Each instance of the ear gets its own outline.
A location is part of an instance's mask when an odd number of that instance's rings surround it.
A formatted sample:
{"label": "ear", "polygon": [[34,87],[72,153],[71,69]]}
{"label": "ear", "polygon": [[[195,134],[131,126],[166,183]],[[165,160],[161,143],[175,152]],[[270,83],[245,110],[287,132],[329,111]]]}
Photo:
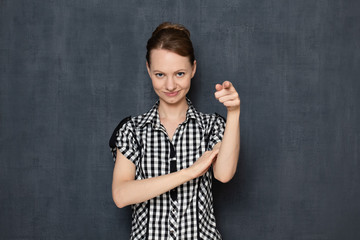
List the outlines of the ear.
{"label": "ear", "polygon": [[149,76],[151,79],[150,68],[148,61],[146,61],[146,65],[147,71],[149,75]]}
{"label": "ear", "polygon": [[196,63],[197,64],[196,60],[194,60],[192,68],[192,73],[191,78],[193,78],[196,72],[196,65],[197,67]]}

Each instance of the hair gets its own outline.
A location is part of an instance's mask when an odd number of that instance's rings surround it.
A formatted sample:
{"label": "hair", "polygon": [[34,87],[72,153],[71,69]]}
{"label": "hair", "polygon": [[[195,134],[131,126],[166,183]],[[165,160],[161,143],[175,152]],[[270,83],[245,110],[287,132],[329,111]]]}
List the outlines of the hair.
{"label": "hair", "polygon": [[150,54],[152,50],[157,49],[163,49],[168,50],[177,54],[181,56],[188,57],[192,66],[195,59],[193,46],[190,38],[190,34],[189,30],[184,27],[183,25],[179,24],[175,24],[168,22],[164,22],[159,25],[152,34],[151,38],[148,41],[146,46],[147,50],[146,59],[150,66]]}

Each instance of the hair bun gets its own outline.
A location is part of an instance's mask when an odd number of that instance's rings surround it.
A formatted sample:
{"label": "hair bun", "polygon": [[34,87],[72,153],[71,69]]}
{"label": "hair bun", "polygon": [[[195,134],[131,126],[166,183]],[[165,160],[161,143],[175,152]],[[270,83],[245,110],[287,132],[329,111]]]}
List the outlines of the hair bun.
{"label": "hair bun", "polygon": [[190,37],[190,31],[180,24],[176,24],[168,22],[163,22],[153,32],[151,37],[148,41],[146,47],[147,51],[146,56],[147,63],[150,65],[151,61],[150,56],[151,51],[155,49],[162,49],[170,51],[177,54],[181,56],[188,57],[191,65],[193,65],[195,60],[194,51]]}
{"label": "hair bun", "polygon": [[167,29],[177,30],[180,31],[184,32],[187,36],[189,38],[190,38],[190,34],[189,30],[186,29],[183,25],[179,24],[175,24],[168,22],[164,22],[158,26],[155,30],[152,35],[153,36],[157,35],[160,31]]}

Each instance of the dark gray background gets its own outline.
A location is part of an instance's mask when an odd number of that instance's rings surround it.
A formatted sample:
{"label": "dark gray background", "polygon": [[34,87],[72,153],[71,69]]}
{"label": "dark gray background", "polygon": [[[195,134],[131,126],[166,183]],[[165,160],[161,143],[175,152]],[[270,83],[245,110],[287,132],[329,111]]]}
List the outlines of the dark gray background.
{"label": "dark gray background", "polygon": [[0,239],[128,239],[130,228],[130,208],[117,209],[111,197],[111,187],[113,164],[108,144],[112,131],[124,116],[144,113],[157,101],[145,68],[145,44],[153,29],[164,20],[182,23],[190,29],[198,63],[198,70],[189,96],[197,108],[204,112],[218,112],[226,116],[226,111],[213,97],[214,85],[225,80],[233,81],[241,97],[241,153],[237,174],[231,182],[226,184],[215,183],[215,206],[218,225],[224,239],[297,239],[301,240],[348,239],[360,239],[360,148],[360,82],[360,1],[314,0],[292,1],[288,0],[166,1],[72,0],[64,1],[36,0],[0,0]]}

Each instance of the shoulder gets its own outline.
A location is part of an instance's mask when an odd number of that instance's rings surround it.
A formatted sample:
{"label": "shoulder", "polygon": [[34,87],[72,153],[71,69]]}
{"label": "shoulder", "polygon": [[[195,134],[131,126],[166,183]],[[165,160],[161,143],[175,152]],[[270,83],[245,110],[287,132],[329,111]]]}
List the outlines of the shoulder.
{"label": "shoulder", "polygon": [[116,146],[116,139],[119,135],[123,134],[127,135],[127,134],[136,132],[137,129],[142,126],[147,122],[147,120],[149,113],[145,113],[140,115],[132,117],[130,116],[123,118],[114,129],[109,141],[109,146],[112,148]]}
{"label": "shoulder", "polygon": [[129,116],[124,118],[123,118],[115,128],[109,140],[109,144],[110,148],[115,148],[116,146],[116,140],[118,132],[123,126],[131,120],[131,116]]}
{"label": "shoulder", "polygon": [[225,117],[215,112],[216,113],[207,113],[197,112],[197,116],[198,121],[200,121],[206,128],[210,128],[215,125],[222,123],[225,123],[226,121]]}
{"label": "shoulder", "polygon": [[133,131],[135,132],[137,128],[144,124],[146,117],[146,113],[144,114],[132,117],[130,116],[126,117],[120,121],[116,128],[114,130],[115,133],[121,131],[121,132],[128,131]]}

